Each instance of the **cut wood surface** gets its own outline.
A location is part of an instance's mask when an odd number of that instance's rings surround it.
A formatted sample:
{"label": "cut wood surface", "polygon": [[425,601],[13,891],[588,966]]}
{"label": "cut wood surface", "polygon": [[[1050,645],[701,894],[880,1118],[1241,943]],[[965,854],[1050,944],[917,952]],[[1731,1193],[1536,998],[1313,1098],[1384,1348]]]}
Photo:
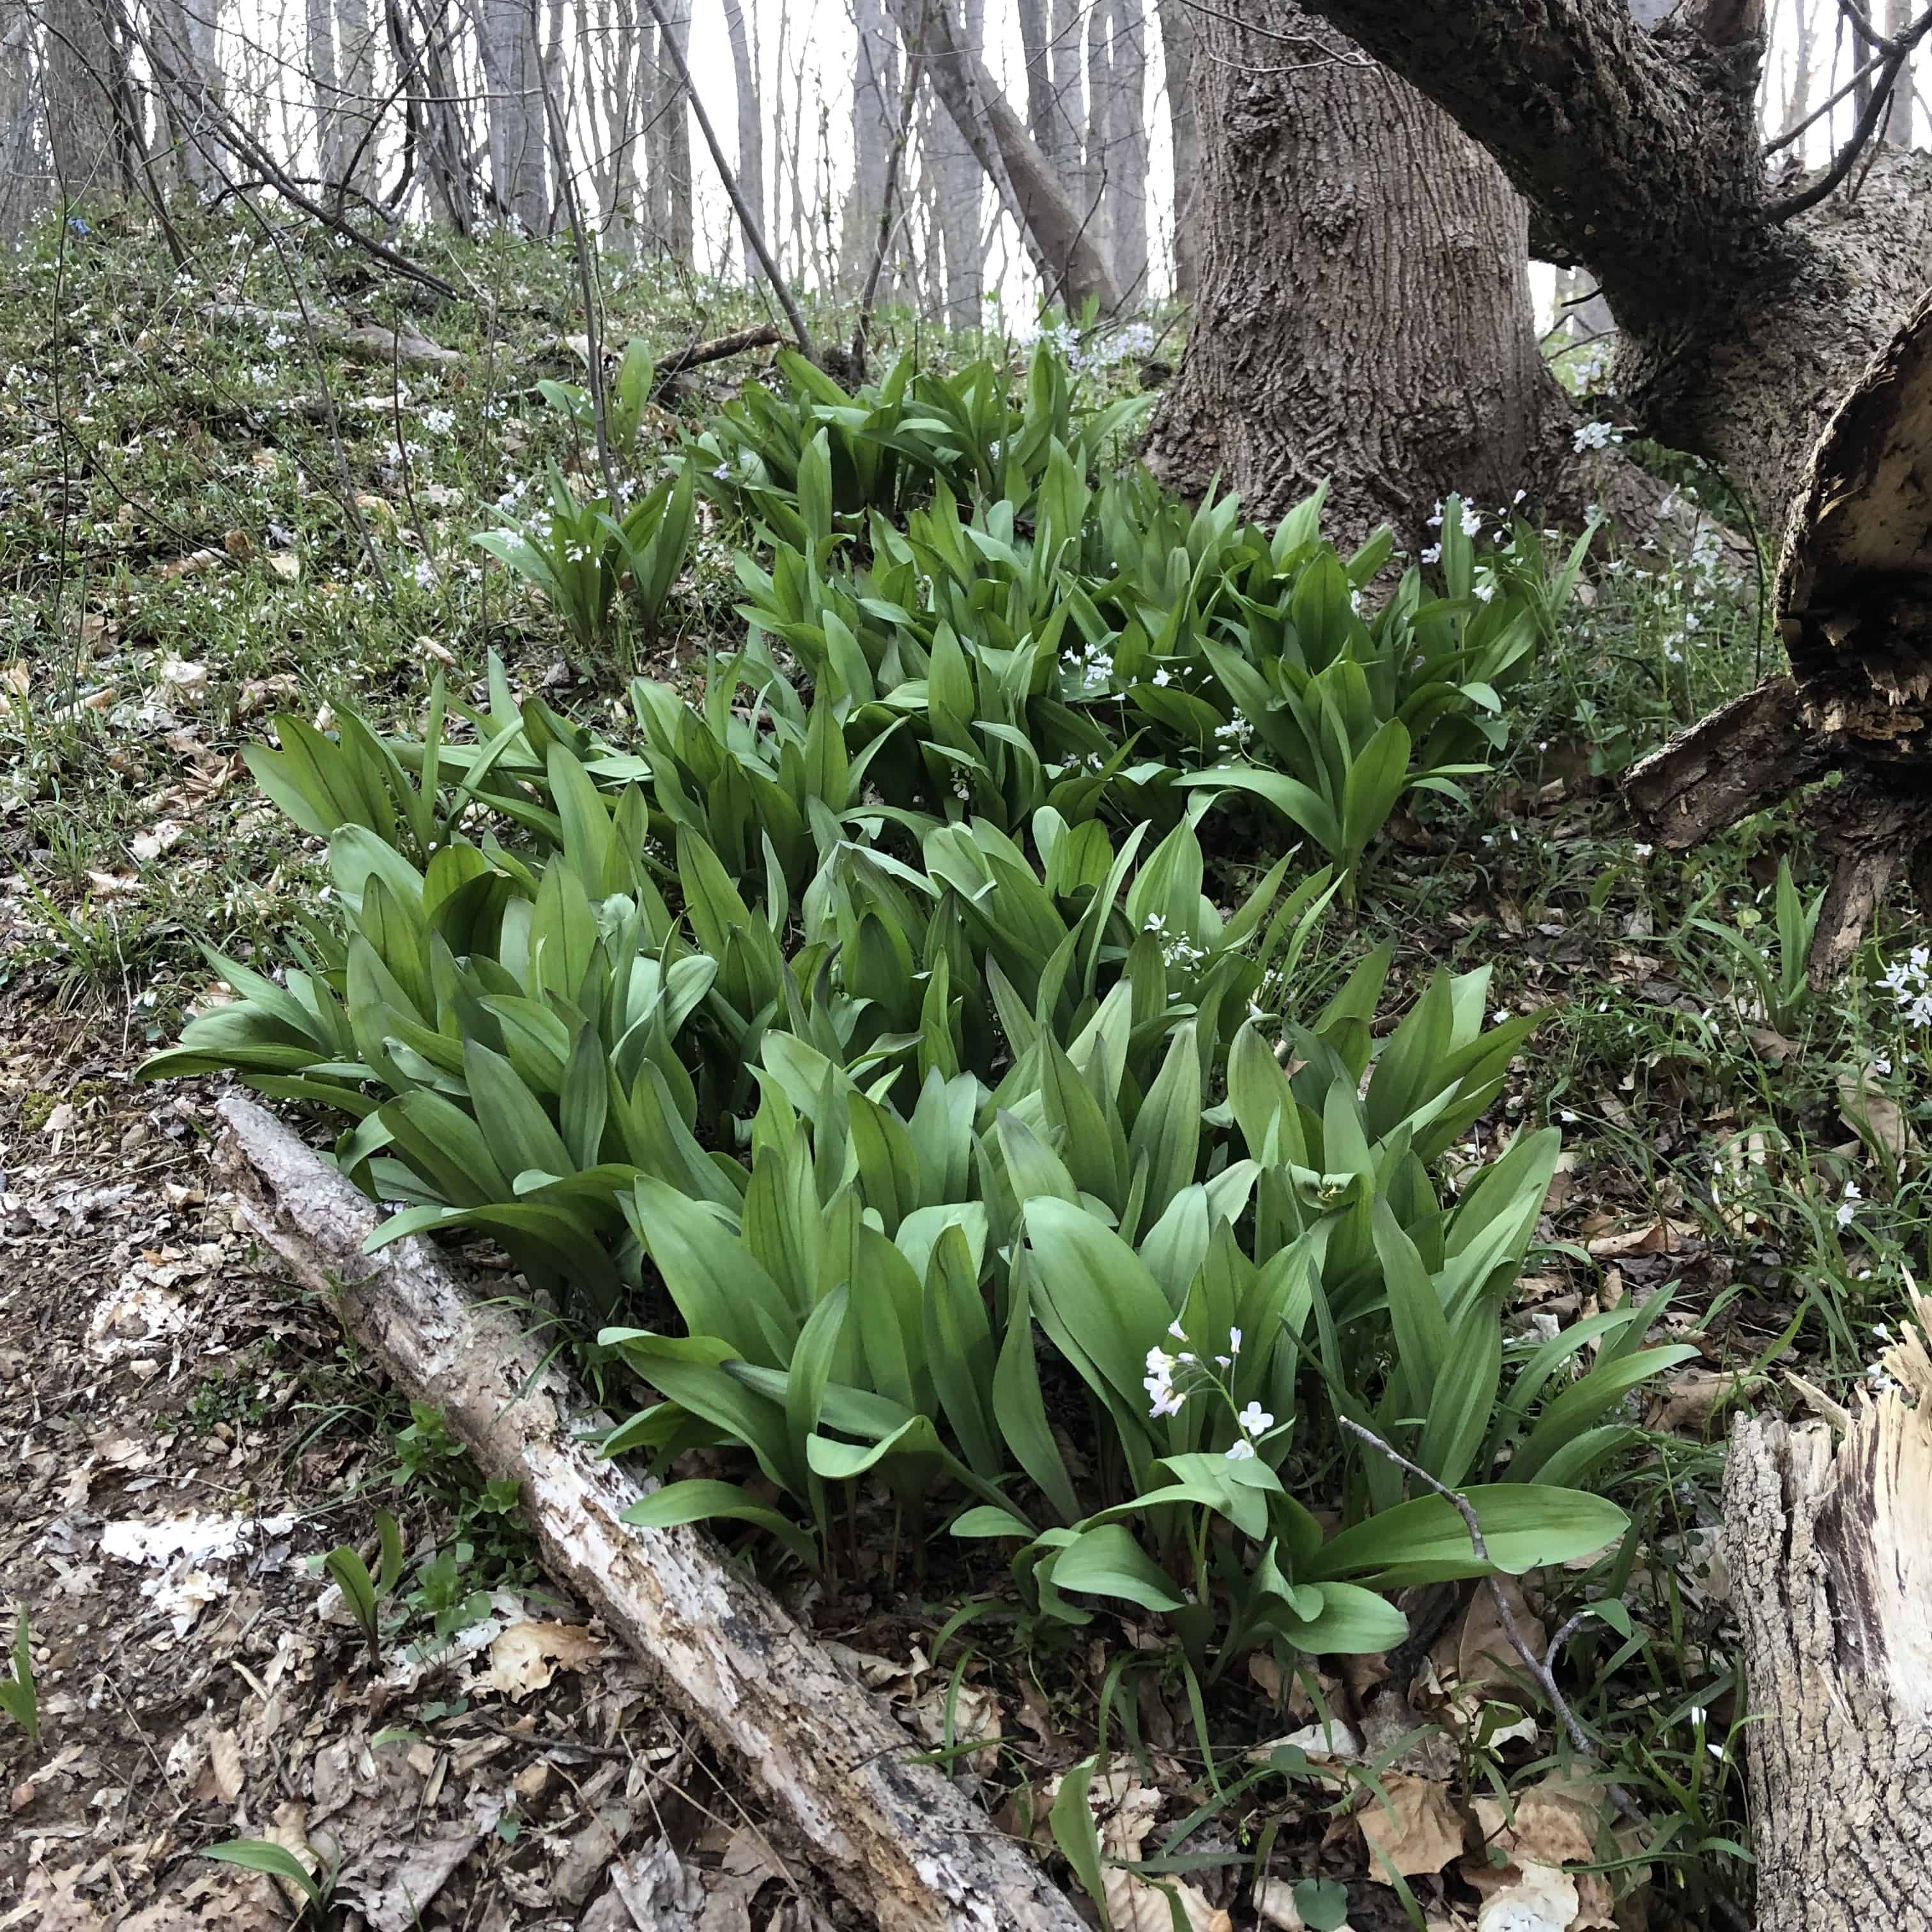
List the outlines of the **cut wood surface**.
{"label": "cut wood surface", "polygon": [[[1897,1385],[1825,1420],[1790,1425],[1773,1415],[1742,1420],[1732,1434],[1725,1485],[1724,1550],[1742,1630],[1751,1722],[1744,1732],[1758,1871],[1760,1932],[1929,1932],[1932,1922],[1932,1372],[1920,1334],[1910,1330],[1882,1364]],[[1932,1304],[1918,1300],[1920,1322],[1932,1315]]]}
{"label": "cut wood surface", "polygon": [[380,1211],[286,1126],[252,1102],[232,1096],[219,1108],[226,1129],[217,1164],[248,1222],[307,1286],[332,1298],[345,1324],[409,1395],[437,1404],[486,1477],[518,1481],[525,1516],[552,1574],[578,1591],[661,1678],[662,1688],[747,1774],[842,1893],[875,1916],[884,1932],[1079,1932],[1084,1922],[1033,1862],[934,1769],[904,1761],[921,1748],[766,1592],[696,1529],[634,1529],[620,1520],[646,1486],[580,1442],[580,1432],[604,1424],[510,1309],[488,1304],[426,1240],[406,1238],[370,1258],[362,1250]]}

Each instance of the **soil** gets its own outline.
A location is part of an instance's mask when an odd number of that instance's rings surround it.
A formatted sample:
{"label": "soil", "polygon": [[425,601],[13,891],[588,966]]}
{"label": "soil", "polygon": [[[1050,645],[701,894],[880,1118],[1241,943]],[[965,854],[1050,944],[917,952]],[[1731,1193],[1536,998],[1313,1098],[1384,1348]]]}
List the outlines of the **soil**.
{"label": "soil", "polygon": [[17,1010],[0,1017],[0,1463],[14,1474],[0,1528],[0,1600],[25,1607],[38,1691],[39,1742],[0,1720],[0,1927],[44,1932],[154,1932],[287,1925],[296,1913],[284,1882],[197,1855],[225,1840],[272,1839],[334,1875],[330,1916],[344,1928],[698,1928],[709,1932],[784,1932],[851,1923],[772,1849],[755,1810],[592,1619],[532,1571],[488,1591],[487,1615],[431,1660],[412,1664],[390,1642],[380,1671],[316,1559],[346,1541],[377,1567],[375,1512],[392,1509],[411,1552],[446,1546],[454,1527],[446,1500],[393,1486],[394,1407],[371,1370],[351,1360],[330,1312],[292,1286],[206,1190],[209,1094],[135,1081],[139,1052],[120,1029]]}

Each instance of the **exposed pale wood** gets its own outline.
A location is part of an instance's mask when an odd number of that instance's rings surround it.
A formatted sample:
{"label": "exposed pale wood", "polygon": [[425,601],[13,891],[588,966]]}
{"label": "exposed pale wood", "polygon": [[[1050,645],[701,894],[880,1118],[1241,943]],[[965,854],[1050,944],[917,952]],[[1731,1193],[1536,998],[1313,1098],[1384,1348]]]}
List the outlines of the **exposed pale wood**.
{"label": "exposed pale wood", "polygon": [[632,1529],[620,1520],[644,1489],[620,1465],[598,1460],[577,1436],[602,1423],[509,1310],[484,1302],[426,1241],[406,1239],[368,1258],[362,1245],[380,1217],[372,1204],[279,1120],[248,1100],[224,1100],[220,1169],[249,1222],[308,1287],[331,1296],[350,1330],[410,1396],[435,1402],[488,1478],[514,1479],[548,1568],[590,1601],[719,1747],[740,1764],[841,1892],[876,1917],[883,1932],[1082,1932],[1083,1922],[1021,1847],[1007,1840],[937,1771],[904,1762],[919,1747],[761,1588],[698,1531]]}
{"label": "exposed pale wood", "polygon": [[740,354],[756,348],[779,345],[788,339],[785,332],[772,323],[756,325],[668,352],[657,364],[656,375],[660,381],[691,368]]}
{"label": "exposed pale wood", "polygon": [[1744,1732],[1759,1871],[1759,1932],[1928,1932],[1932,1926],[1932,1366],[1916,1332],[1883,1361],[1898,1388],[1858,1399],[1840,1442],[1825,1420],[1791,1426],[1772,1416],[1743,1420],[1733,1432],[1725,1488],[1724,1550],[1741,1624],[1753,1722]]}

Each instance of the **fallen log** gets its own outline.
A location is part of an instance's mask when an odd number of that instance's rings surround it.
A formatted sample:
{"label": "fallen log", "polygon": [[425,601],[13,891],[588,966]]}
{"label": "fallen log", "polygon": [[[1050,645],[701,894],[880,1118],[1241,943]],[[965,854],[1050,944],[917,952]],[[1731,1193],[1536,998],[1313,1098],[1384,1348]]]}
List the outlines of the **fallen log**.
{"label": "fallen log", "polygon": [[[1723,1544],[1741,1624],[1752,1721],[1744,1731],[1758,1875],[1758,1932],[1846,1932],[1880,1924],[1888,1932],[1928,1932],[1932,1927],[1932,1367],[1921,1335],[1911,1330],[1882,1364],[1898,1384],[1825,1421],[1790,1425],[1773,1415],[1742,1420],[1732,1431],[1725,1484]],[[1918,1300],[1919,1322],[1932,1318],[1932,1304]]]}
{"label": "fallen log", "polygon": [[659,383],[692,368],[760,347],[782,345],[790,340],[786,332],[772,323],[756,325],[668,352],[657,363],[656,374]]}
{"label": "fallen log", "polygon": [[[1856,948],[1897,866],[1932,842],[1932,295],[1927,296],[1838,407],[1821,436],[1789,524],[1777,575],[1775,609],[1791,669],[1694,724],[1630,771],[1624,796],[1638,821],[1657,842],[1681,850],[1833,770],[1844,782],[1820,806],[1820,843],[1837,863],[1826,917],[1820,919],[1809,962],[1814,982],[1826,980]],[[1932,890],[1932,862],[1914,866],[1918,881]]]}
{"label": "fallen log", "polygon": [[274,310],[248,304],[218,302],[206,304],[200,312],[205,320],[284,331],[292,338],[304,339],[310,329],[320,345],[360,360],[415,367],[440,367],[464,361],[461,352],[438,344],[412,331],[393,329],[378,324],[353,324],[310,310],[306,318],[300,310]]}
{"label": "fallen log", "polygon": [[698,1531],[632,1528],[620,1519],[645,1488],[620,1464],[601,1460],[578,1435],[607,1424],[510,1311],[482,1299],[426,1240],[408,1238],[368,1257],[362,1244],[381,1217],[371,1203],[282,1123],[250,1101],[225,1098],[218,1168],[246,1220],[304,1285],[332,1299],[346,1326],[406,1393],[436,1404],[487,1478],[514,1480],[548,1568],[595,1606],[717,1746],[747,1772],[774,1811],[839,1890],[889,1932],[1084,1932],[1084,1922],[1022,1847],[1006,1840],[938,1772],[904,1761],[921,1748],[751,1578]]}

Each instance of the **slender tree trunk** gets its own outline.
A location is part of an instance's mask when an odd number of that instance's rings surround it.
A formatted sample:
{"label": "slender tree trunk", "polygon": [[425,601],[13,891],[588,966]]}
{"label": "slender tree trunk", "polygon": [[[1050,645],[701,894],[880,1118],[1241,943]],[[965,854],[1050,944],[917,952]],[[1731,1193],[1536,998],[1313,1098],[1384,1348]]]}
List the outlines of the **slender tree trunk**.
{"label": "slender tree trunk", "polygon": [[1816,58],[1816,44],[1814,10],[1816,0],[1793,0],[1794,24],[1792,58],[1792,80],[1781,132],[1788,132],[1802,124],[1808,115]]}
{"label": "slender tree trunk", "polygon": [[[674,259],[688,266],[694,261],[694,184],[688,110],[674,76],[674,93],[668,118],[666,157],[668,168],[669,244]],[[664,31],[682,52],[688,49],[689,34],[688,11],[670,17]]]}
{"label": "slender tree trunk", "polygon": [[219,0],[159,0],[151,9],[152,32],[178,84],[156,83],[156,94],[172,154],[172,174],[179,185],[201,191],[211,188],[222,170],[220,154],[208,130],[206,103],[220,101],[224,82],[218,58]]}
{"label": "slender tree trunk", "polygon": [[1184,301],[1192,302],[1198,285],[1201,160],[1194,70],[1194,16],[1186,0],[1157,0],[1171,140],[1174,183],[1172,247],[1176,293]]}
{"label": "slender tree trunk", "polygon": [[308,80],[314,100],[316,172],[324,182],[338,179],[340,160],[340,103],[335,40],[335,12],[333,0],[305,0],[305,57]]}
{"label": "slender tree trunk", "polygon": [[1048,64],[1048,32],[1046,0],[1016,0],[1025,75],[1026,108],[1028,130],[1043,152],[1054,152],[1053,97]]}
{"label": "slender tree trunk", "polygon": [[[983,176],[979,161],[950,118],[941,110],[932,116],[925,143],[930,149],[935,232],[944,259],[943,311],[946,324],[953,329],[968,330],[980,326],[982,290],[981,209]],[[964,46],[979,56],[983,44],[983,0],[950,0],[952,27]]]}
{"label": "slender tree trunk", "polygon": [[[839,281],[842,293],[856,297],[868,272],[885,192],[887,163],[896,122],[898,99],[898,46],[884,0],[856,0],[854,11],[855,28],[850,116],[853,179],[844,209],[839,244]],[[914,0],[914,13],[929,0]]]}
{"label": "slender tree trunk", "polygon": [[[726,0],[725,19],[732,56],[736,88],[738,152],[736,165],[740,190],[763,230],[767,220],[764,189],[764,112],[742,0]],[[760,272],[748,243],[743,248],[745,278],[748,286],[760,280]]]}
{"label": "slender tree trunk", "polygon": [[[374,191],[378,158],[376,123],[380,104],[376,97],[376,29],[372,25],[368,0],[336,0],[340,68],[344,95],[340,118],[342,166],[350,172],[346,185],[363,194]],[[202,10],[206,0],[186,0],[194,10]]]}
{"label": "slender tree trunk", "polygon": [[[1198,493],[1215,476],[1239,491],[1249,514],[1270,518],[1328,479],[1331,526],[1346,537],[1388,520],[1415,538],[1432,502],[1454,490],[1483,506],[1504,503],[1544,468],[1565,406],[1537,350],[1527,284],[1527,213],[1496,165],[1442,112],[1288,0],[1244,8],[1245,27],[1227,10],[1196,16],[1202,160],[1202,252],[1196,319],[1180,374],[1165,395],[1151,433],[1148,460],[1174,485]],[[1285,62],[1282,35],[1310,35],[1333,56],[1321,62]]]}
{"label": "slender tree trunk", "polygon": [[44,204],[48,168],[41,142],[44,120],[35,80],[34,17],[23,8],[16,10],[10,19],[0,19],[0,237],[16,238]]}
{"label": "slender tree trunk", "polygon": [[1145,104],[1147,63],[1145,0],[1112,0],[1112,56],[1108,122],[1108,225],[1112,267],[1124,302],[1131,305],[1145,300],[1148,262],[1148,183],[1150,157]]}
{"label": "slender tree trunk", "polygon": [[45,23],[44,81],[46,114],[58,194],[70,202],[94,194],[122,194],[128,186],[120,164],[110,91],[122,84],[122,69],[118,48],[98,0],[46,0],[43,16]]}

